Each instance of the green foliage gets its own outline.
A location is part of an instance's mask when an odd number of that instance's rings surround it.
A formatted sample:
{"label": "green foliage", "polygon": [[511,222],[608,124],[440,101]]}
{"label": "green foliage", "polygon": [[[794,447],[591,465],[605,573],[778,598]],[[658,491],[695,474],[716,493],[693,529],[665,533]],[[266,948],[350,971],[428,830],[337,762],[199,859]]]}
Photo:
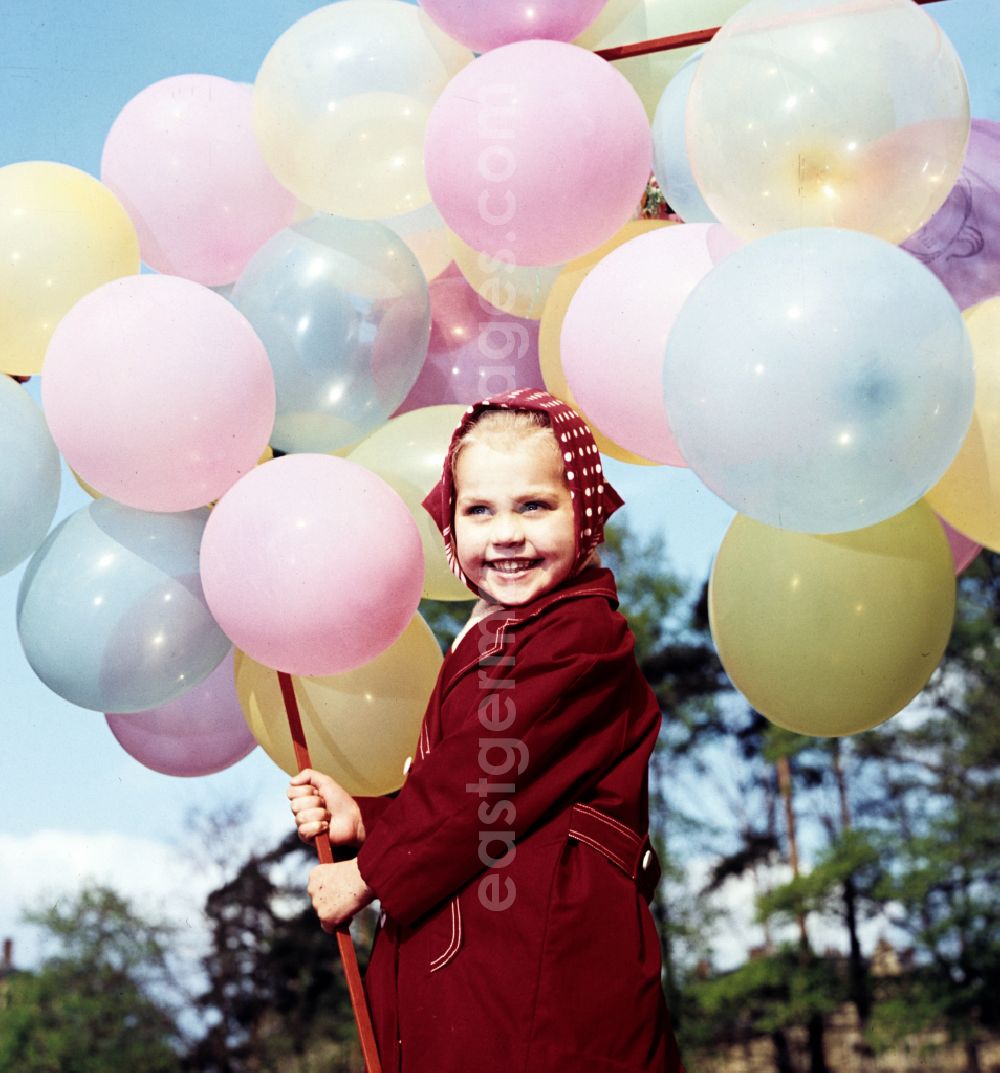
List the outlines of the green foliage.
{"label": "green foliage", "polygon": [[166,996],[173,987],[167,959],[170,930],[141,918],[123,898],[105,887],[85,889],[74,901],[28,915],[28,919],[42,929],[55,950],[35,973],[16,973],[0,983],[0,1073],[116,1073],[140,1068],[145,1073],[180,1073],[180,1033]]}
{"label": "green foliage", "polygon": [[850,879],[865,890],[873,891],[880,878],[881,847],[872,833],[862,830],[850,829],[841,833],[838,840],[821,852],[812,868],[804,874],[759,896],[757,900],[757,920],[762,921],[778,918],[779,922],[790,923],[802,915],[814,912],[835,915],[841,915],[844,884]]}
{"label": "green foliage", "polygon": [[[323,931],[305,895],[306,875],[316,856],[292,834],[266,855],[247,859],[232,880],[210,894],[206,907],[213,942],[203,964],[209,984],[197,1001],[210,1027],[191,1050],[190,1067],[206,1073],[241,1073],[245,1070],[307,1068],[311,1053],[325,1051],[324,1073],[351,1070],[356,1051],[350,1002],[334,938]],[[373,927],[370,910],[358,917],[362,947],[370,943]],[[292,868],[295,878],[289,887],[276,881],[276,872]]]}
{"label": "green foliage", "polygon": [[691,982],[688,992],[689,1011],[684,1023],[693,1025],[686,1038],[693,1048],[716,1046],[722,1041],[737,1042],[754,1035],[768,1035],[794,1026],[806,1024],[815,1014],[830,1014],[845,998],[845,987],[835,968],[829,961],[806,956],[797,948],[788,946],[771,955],[753,958],[734,971]]}
{"label": "green foliage", "polygon": [[468,619],[473,605],[473,601],[445,601],[424,599],[420,602],[419,611],[434,634],[442,651],[446,652]]}

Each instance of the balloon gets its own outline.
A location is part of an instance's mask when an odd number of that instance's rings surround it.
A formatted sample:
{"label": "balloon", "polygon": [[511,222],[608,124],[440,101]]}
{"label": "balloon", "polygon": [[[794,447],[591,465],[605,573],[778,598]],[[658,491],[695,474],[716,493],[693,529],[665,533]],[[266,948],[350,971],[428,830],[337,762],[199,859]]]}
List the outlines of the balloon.
{"label": "balloon", "polygon": [[552,286],[562,266],[519,266],[507,260],[474,250],[453,233],[449,232],[449,248],[456,264],[469,285],[493,307],[515,316],[537,320],[542,313]]}
{"label": "balloon", "polygon": [[909,0],[858,0],[847,7],[824,0],[752,0],[730,18],[704,50],[690,91],[686,119],[687,144],[694,176],[708,206],[728,228],[747,238],[789,228],[823,226],[851,228],[898,243],[922,226],[941,205],[959,174],[969,131],[968,95],[961,60],[934,20]]}
{"label": "balloon", "polygon": [[34,552],[45,538],[57,508],[60,486],[60,468],[59,455],[41,412],[25,389],[7,376],[0,375],[0,575],[7,573]]}
{"label": "balloon", "polygon": [[941,280],[960,307],[966,309],[1000,293],[1000,123],[982,119],[973,119],[968,147],[961,173],[943,205],[927,224],[903,243],[903,247],[929,268]]}
{"label": "balloon", "polygon": [[70,515],[51,533],[32,558],[21,581],[17,604],[17,626],[28,663],[46,686],[75,705],[104,712],[135,712],[166,704],[206,678],[225,656],[230,644],[208,611],[199,577],[199,546],[208,510],[169,514],[141,512],[103,498]]}
{"label": "balloon", "polygon": [[349,460],[372,470],[400,495],[416,522],[422,541],[425,568],[423,598],[443,600],[469,600],[472,596],[469,589],[455,577],[448,565],[440,531],[422,505],[423,499],[440,478],[452,434],[465,412],[465,407],[456,405],[434,405],[410,411],[392,419],[366,439],[349,454]]}
{"label": "balloon", "polygon": [[399,237],[376,221],[355,221],[320,213],[279,233],[257,253],[233,290],[232,302],[250,321],[268,350],[277,388],[277,412],[271,444],[284,452],[330,452],[356,443],[390,416],[413,385],[427,351],[430,315],[426,281],[413,254]]}
{"label": "balloon", "polygon": [[600,12],[607,0],[507,0],[503,3],[470,2],[466,0],[421,0],[421,7],[448,35],[476,52],[482,53],[501,46],[527,39],[549,39],[569,41],[589,26]]}
{"label": "balloon", "polygon": [[670,428],[663,401],[662,383],[664,356],[668,335],[686,300],[701,279],[740,245],[722,226],[709,224],[689,224],[658,229],[636,237],[614,250],[592,268],[578,288],[566,312],[561,335],[562,369],[573,393],[586,415],[613,441],[649,461],[677,466],[685,464]]}
{"label": "balloon", "polygon": [[657,108],[653,125],[654,170],[669,206],[687,223],[717,222],[714,214],[705,202],[694,180],[687,151],[685,133],[685,115],[689,91],[696,72],[701,53],[696,53],[680,69],[667,85]]}
{"label": "balloon", "polygon": [[428,287],[431,311],[430,342],[425,360],[415,383],[396,413],[404,413],[418,408],[448,403],[470,404],[484,397],[520,387],[541,387],[542,380],[538,365],[538,322],[502,313],[474,292],[463,277],[448,276],[435,280]]}
{"label": "balloon", "polygon": [[257,743],[244,718],[234,684],[233,654],[231,649],[215,670],[202,682],[167,704],[143,712],[105,715],[108,725],[118,742],[127,753],[146,767],[162,774],[180,777],[198,777],[216,773],[232,766],[256,748]]}
{"label": "balloon", "polygon": [[[568,263],[560,272],[550,290],[539,325],[539,365],[546,389],[552,394],[583,413],[570,388],[562,369],[560,339],[564,319],[576,291],[589,272],[613,250],[634,238],[667,225],[664,221],[636,220],[628,223],[608,241],[590,253]],[[599,450],[623,462],[639,465],[653,464],[610,440],[601,430],[591,425]]]}
{"label": "balloon", "polygon": [[[82,490],[88,494],[93,499],[100,498],[102,494],[86,482],[74,471],[70,470],[76,482]],[[258,465],[271,460],[274,456],[274,452],[270,446],[266,446],[260,457],[257,461]],[[211,507],[217,501],[213,500],[207,505]]]}
{"label": "balloon", "polygon": [[[424,620],[416,614],[397,641],[370,662],[354,670],[333,676],[295,678],[293,683],[313,767],[331,775],[351,794],[378,796],[396,791],[403,783],[405,760],[415,754],[422,716],[442,662],[441,650]],[[290,774],[298,770],[276,674],[238,651],[235,658],[236,687],[247,721],[258,742],[276,764]]]}
{"label": "balloon", "polygon": [[423,584],[423,553],[416,525],[402,500],[384,481],[358,464],[328,455],[298,454],[275,459],[242,478],[212,510],[202,545],[202,572],[206,598],[215,618],[238,647],[260,663],[294,674],[327,675],[351,669],[373,658],[396,640],[417,608]]}
{"label": "balloon", "polygon": [[42,384],[43,404],[54,439],[70,466],[100,493],[140,510],[176,512],[209,503],[253,467],[268,441],[274,419],[275,395],[273,375],[263,346],[244,317],[222,297],[194,282],[171,276],[143,275],[110,282],[82,299],[60,322],[47,351]]}
{"label": "balloon", "polygon": [[[717,27],[745,4],[747,0],[610,0],[602,13],[588,29],[576,39],[576,45],[593,50],[603,49]],[[613,66],[629,80],[641,98],[651,122],[666,86],[701,46],[692,46],[613,61]]]}
{"label": "balloon", "polygon": [[296,197],[277,182],[261,156],[252,127],[252,87],[210,75],[188,74],[167,78],[148,86],[126,104],[114,122],[105,141],[101,163],[101,180],[118,196],[137,228],[143,261],[157,271],[188,278],[209,286],[225,285],[235,280],[256,250],[277,231],[291,224],[296,208]]}
{"label": "balloon", "polygon": [[986,301],[965,312],[964,318],[971,339],[976,379],[974,412],[968,431],[953,461],[939,481],[927,494],[927,501],[939,515],[968,538],[993,550],[1000,550],[1000,296]]}
{"label": "balloon", "polygon": [[849,735],[873,727],[903,708],[923,687],[943,655],[951,631],[955,604],[955,585],[949,546],[933,512],[922,502],[873,527],[834,536],[815,536],[774,529],[738,514],[723,540],[710,577],[709,606],[711,629],[723,666],[736,688],[771,722],[798,733],[819,736]]}
{"label": "balloon", "polygon": [[955,576],[960,576],[976,558],[982,550],[982,546],[976,543],[955,529],[940,517],[938,519],[945,533],[952,556]]}
{"label": "balloon", "polygon": [[452,262],[452,255],[448,231],[436,207],[429,201],[423,206],[403,214],[384,218],[380,222],[399,236],[415,256],[426,279],[430,281],[445,271]]}
{"label": "balloon", "polygon": [[[523,41],[484,54],[453,78],[430,113],[425,148],[427,180],[434,201],[446,222],[468,245],[499,260],[520,265],[554,265],[585,253],[613,235],[634,214],[650,172],[651,147],[648,124],[640,101],[624,78],[591,52],[558,41]],[[593,151],[597,137],[601,151]]]}
{"label": "balloon", "polygon": [[948,467],[969,426],[974,392],[971,348],[959,310],[938,280],[906,253],[872,236],[840,229],[804,228],[774,234],[748,244],[710,272],[689,297],[670,332],[664,373],[666,408],[677,443],[692,470],[734,509],[774,526],[816,533],[865,528],[904,509],[922,496]]}
{"label": "balloon", "polygon": [[93,177],[69,165],[47,162],[25,162],[0,167],[0,248],[5,252],[0,262],[0,372],[33,376],[41,370],[47,344],[60,318],[84,295],[112,279],[137,273],[140,268],[138,239],[132,222],[114,195]]}
{"label": "balloon", "polygon": [[400,0],[341,0],[318,9],[301,18],[274,43],[260,67],[254,86],[254,123],[263,156],[281,183],[307,204],[319,210],[356,218],[375,219],[414,210],[429,201],[423,166],[423,143],[428,111],[451,77],[473,59],[471,53],[448,37],[421,10]]}

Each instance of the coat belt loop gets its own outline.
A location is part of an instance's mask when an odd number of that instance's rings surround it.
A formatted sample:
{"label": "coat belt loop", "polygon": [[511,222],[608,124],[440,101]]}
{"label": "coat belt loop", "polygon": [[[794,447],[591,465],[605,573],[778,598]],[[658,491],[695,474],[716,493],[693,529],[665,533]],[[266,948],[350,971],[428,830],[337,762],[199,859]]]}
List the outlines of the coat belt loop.
{"label": "coat belt loop", "polygon": [[652,900],[661,875],[660,864],[655,850],[651,845],[648,834],[641,836],[619,820],[589,805],[576,803],[571,810],[569,836],[601,853],[636,883],[647,902]]}

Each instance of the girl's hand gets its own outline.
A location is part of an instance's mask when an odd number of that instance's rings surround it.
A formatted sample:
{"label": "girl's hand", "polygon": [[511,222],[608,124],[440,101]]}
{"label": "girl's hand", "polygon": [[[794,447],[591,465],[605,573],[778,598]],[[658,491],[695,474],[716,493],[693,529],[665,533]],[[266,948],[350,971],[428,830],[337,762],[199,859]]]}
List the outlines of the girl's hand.
{"label": "girl's hand", "polygon": [[306,768],[292,779],[287,792],[300,839],[310,844],[321,832],[328,832],[331,843],[337,845],[361,845],[366,838],[360,810],[354,799],[331,777]]}
{"label": "girl's hand", "polygon": [[360,874],[356,860],[318,865],[311,871],[308,887],[313,906],[319,917],[323,931],[332,932],[339,925],[347,921],[375,897],[374,891],[366,885]]}

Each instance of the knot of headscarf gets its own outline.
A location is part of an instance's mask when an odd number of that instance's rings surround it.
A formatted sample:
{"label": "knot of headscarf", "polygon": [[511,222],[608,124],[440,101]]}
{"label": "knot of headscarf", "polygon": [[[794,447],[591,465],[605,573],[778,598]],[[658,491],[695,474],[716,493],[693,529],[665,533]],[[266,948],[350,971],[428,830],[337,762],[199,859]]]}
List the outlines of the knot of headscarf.
{"label": "knot of headscarf", "polygon": [[590,429],[577,412],[565,403],[544,391],[531,388],[522,388],[482,400],[469,407],[453,434],[444,463],[442,477],[423,500],[423,505],[442,532],[449,564],[453,572],[472,590],[476,591],[459,566],[453,528],[455,492],[452,470],[453,454],[466,432],[485,410],[502,409],[540,412],[547,415],[562,457],[564,474],[573,504],[576,529],[576,556],[573,570],[574,574],[585,563],[603,538],[604,525],[609,516],[623,505],[623,500],[604,477],[600,453]]}

